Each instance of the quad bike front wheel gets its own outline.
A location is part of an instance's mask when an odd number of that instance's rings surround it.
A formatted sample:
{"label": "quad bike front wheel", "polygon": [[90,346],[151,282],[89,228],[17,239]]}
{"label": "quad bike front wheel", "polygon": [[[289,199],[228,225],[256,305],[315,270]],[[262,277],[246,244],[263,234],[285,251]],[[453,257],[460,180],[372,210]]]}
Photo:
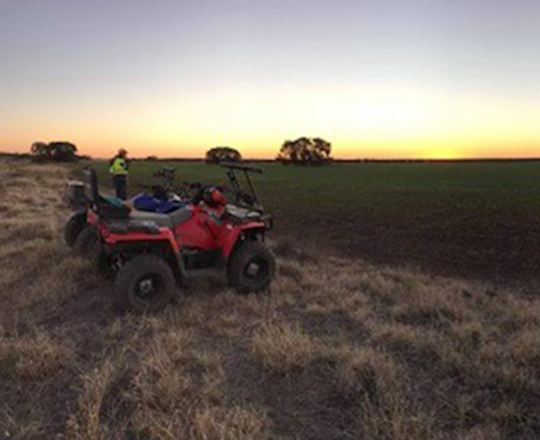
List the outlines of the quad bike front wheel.
{"label": "quad bike front wheel", "polygon": [[234,252],[230,259],[228,267],[228,277],[230,285],[235,288],[241,294],[256,293],[266,290],[272,282],[275,272],[275,257],[263,242],[255,241],[246,241],[239,246]]}
{"label": "quad bike front wheel", "polygon": [[115,287],[117,292],[121,299],[129,308],[138,313],[147,312],[154,312],[163,309],[172,299],[175,293],[176,285],[174,276],[170,267],[166,261],[158,256],[154,255],[139,255],[127,261],[121,268],[116,276]]}
{"label": "quad bike front wheel", "polygon": [[81,256],[85,256],[89,255],[95,242],[98,240],[98,232],[93,226],[87,225],[81,230],[76,239],[73,247],[76,254]]}

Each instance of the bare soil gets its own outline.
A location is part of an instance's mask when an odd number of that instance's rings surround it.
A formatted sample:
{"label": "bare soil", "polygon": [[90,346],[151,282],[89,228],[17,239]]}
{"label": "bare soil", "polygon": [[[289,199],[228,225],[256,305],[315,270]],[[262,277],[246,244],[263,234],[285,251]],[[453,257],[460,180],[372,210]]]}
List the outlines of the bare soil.
{"label": "bare soil", "polygon": [[276,211],[281,212],[280,222],[276,222],[279,234],[308,247],[320,247],[327,253],[346,258],[360,258],[369,262],[397,267],[415,267],[428,274],[486,281],[500,285],[529,285],[531,291],[537,291],[540,281],[540,218],[513,211],[501,211],[485,217],[482,209],[463,215],[454,212],[442,213],[434,212],[431,220],[414,220],[395,214],[389,215],[379,212],[369,215],[359,207],[352,206],[346,211],[323,212],[317,208],[303,212],[301,208],[290,209],[276,206]]}

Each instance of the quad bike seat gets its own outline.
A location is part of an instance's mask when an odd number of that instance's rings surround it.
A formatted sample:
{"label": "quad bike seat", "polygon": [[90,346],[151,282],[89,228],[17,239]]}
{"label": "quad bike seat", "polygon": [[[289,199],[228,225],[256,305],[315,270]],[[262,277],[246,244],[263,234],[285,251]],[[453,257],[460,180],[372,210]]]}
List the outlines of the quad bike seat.
{"label": "quad bike seat", "polygon": [[192,215],[192,211],[187,208],[181,208],[170,214],[166,214],[151,212],[132,210],[126,219],[113,221],[109,222],[108,226],[110,231],[114,233],[143,232],[158,234],[160,227],[166,227],[172,229],[176,226],[190,219]]}
{"label": "quad bike seat", "polygon": [[173,226],[176,226],[183,223],[191,218],[193,214],[192,210],[187,207],[183,207],[172,212],[168,215],[170,218],[172,222]]}
{"label": "quad bike seat", "polygon": [[173,223],[170,215],[160,213],[143,211],[133,210],[128,217],[128,221],[136,221],[140,222],[144,221],[149,222],[153,222],[157,225],[161,227],[166,227],[173,228]]}
{"label": "quad bike seat", "polygon": [[188,220],[192,217],[192,210],[186,207],[183,207],[168,214],[135,210],[130,213],[129,220],[132,221],[154,221],[158,226],[171,228]]}

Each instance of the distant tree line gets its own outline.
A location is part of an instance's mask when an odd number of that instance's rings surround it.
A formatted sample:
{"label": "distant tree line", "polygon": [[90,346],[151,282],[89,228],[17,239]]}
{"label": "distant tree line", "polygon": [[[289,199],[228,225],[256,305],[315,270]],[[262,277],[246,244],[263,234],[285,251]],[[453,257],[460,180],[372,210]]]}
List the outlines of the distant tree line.
{"label": "distant tree line", "polygon": [[[319,166],[328,164],[332,162],[331,151],[332,147],[331,143],[319,137],[313,138],[302,137],[293,141],[289,140],[284,142],[276,158],[276,160],[284,165]],[[205,161],[208,164],[218,164],[222,162],[238,162],[242,161],[242,157],[239,151],[231,147],[216,147],[207,151]]]}
{"label": "distant tree line", "polygon": [[[276,158],[277,161],[285,165],[316,166],[329,164],[332,160],[331,153],[332,148],[331,143],[319,137],[313,138],[302,137],[293,141],[289,140],[284,142]],[[36,142],[31,145],[31,153],[35,161],[73,162],[80,158],[77,154],[77,148],[75,144],[65,141],[55,141],[50,143],[40,142]],[[205,158],[206,164],[219,164],[223,162],[241,162],[243,159],[239,151],[231,147],[225,146],[213,148],[207,151]],[[157,160],[157,156],[149,156],[146,160]]]}
{"label": "distant tree line", "polygon": [[65,141],[56,141],[51,143],[39,142],[33,143],[31,147],[31,153],[33,156],[34,160],[41,161],[70,162],[76,161],[79,157],[77,155],[77,147],[72,143]]}

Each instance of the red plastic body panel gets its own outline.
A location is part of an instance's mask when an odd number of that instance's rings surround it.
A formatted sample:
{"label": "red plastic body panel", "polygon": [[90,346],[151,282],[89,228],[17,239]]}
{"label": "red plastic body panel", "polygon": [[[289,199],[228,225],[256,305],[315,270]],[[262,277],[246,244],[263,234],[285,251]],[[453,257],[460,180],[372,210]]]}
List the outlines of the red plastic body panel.
{"label": "red plastic body panel", "polygon": [[264,231],[266,224],[261,221],[249,221],[239,224],[234,224],[226,220],[221,220],[224,210],[223,206],[212,208],[204,206],[192,206],[193,215],[189,219],[178,225],[172,230],[166,227],[160,227],[158,235],[144,232],[132,231],[125,233],[111,233],[104,222],[100,222],[98,216],[90,210],[87,215],[88,223],[95,225],[106,243],[111,245],[118,244],[142,242],[166,242],[170,244],[172,250],[178,254],[184,248],[195,248],[207,250],[220,250],[225,258],[229,257],[241,233],[250,230]]}
{"label": "red plastic body panel", "polygon": [[87,223],[92,225],[97,226],[99,219],[98,215],[93,211],[90,208],[87,212]]}
{"label": "red plastic body panel", "polygon": [[103,238],[106,243],[112,245],[119,243],[150,242],[168,242],[170,245],[172,250],[176,253],[178,252],[178,246],[174,236],[171,230],[165,227],[159,228],[159,234],[151,234],[143,232],[115,233],[111,233],[105,230],[100,231]]}
{"label": "red plastic body panel", "polygon": [[214,208],[202,207],[193,207],[193,216],[187,221],[175,227],[175,233],[179,248],[199,248],[207,250],[221,249],[223,256],[228,258],[240,234],[244,231],[250,229],[256,229],[260,230],[265,228],[265,223],[258,221],[250,221],[238,225],[234,225],[228,221],[219,220],[224,211],[223,207]]}
{"label": "red plastic body panel", "polygon": [[219,237],[223,224],[219,225],[219,216],[222,214],[217,210],[208,210],[194,206],[192,218],[176,226],[174,232],[180,248],[185,247],[206,249],[207,250],[217,249],[219,246]]}
{"label": "red plastic body panel", "polygon": [[241,233],[250,230],[264,230],[265,226],[263,222],[254,221],[250,221],[241,225],[235,226],[231,229],[229,235],[228,233],[222,245],[222,251],[223,255],[227,258],[229,257]]}

